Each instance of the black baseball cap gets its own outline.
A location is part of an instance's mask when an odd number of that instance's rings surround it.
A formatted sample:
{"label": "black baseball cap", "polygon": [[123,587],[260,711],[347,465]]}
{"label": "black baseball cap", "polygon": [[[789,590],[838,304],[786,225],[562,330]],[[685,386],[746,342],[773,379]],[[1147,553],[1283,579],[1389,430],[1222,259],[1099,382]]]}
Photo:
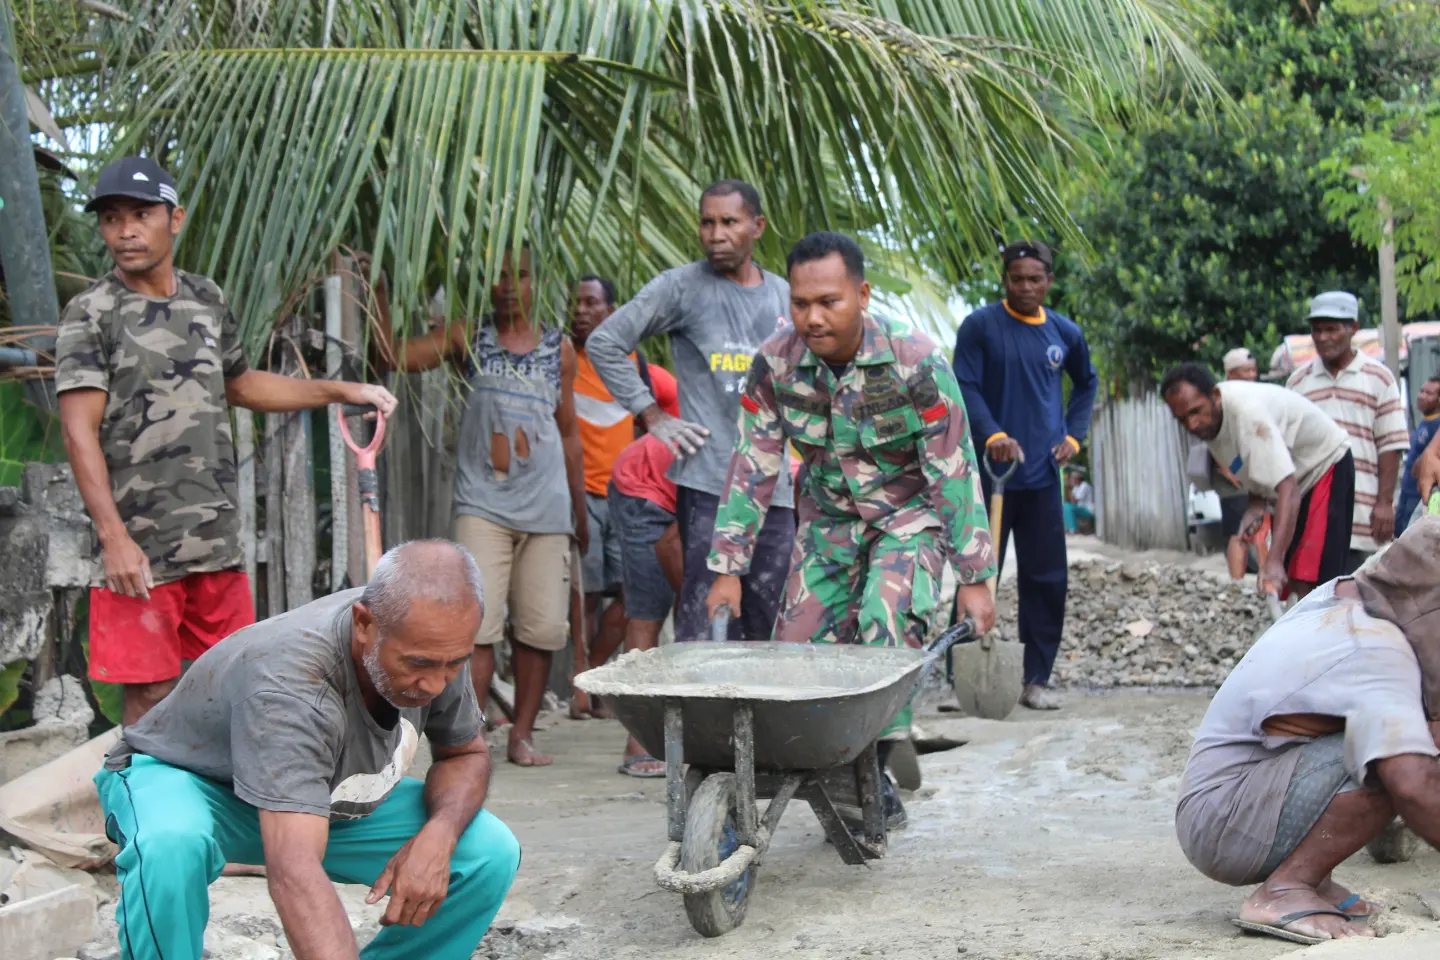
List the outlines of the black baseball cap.
{"label": "black baseball cap", "polygon": [[1007,244],[1002,253],[1002,267],[1007,267],[1013,262],[1023,259],[1036,259],[1043,263],[1048,270],[1053,269],[1053,255],[1049,247],[1045,243],[1021,240]]}
{"label": "black baseball cap", "polygon": [[154,203],[167,203],[178,206],[179,202],[173,178],[151,158],[133,156],[120,158],[105,167],[97,179],[91,200],[85,207],[85,212],[93,212],[104,199],[111,197],[126,197]]}

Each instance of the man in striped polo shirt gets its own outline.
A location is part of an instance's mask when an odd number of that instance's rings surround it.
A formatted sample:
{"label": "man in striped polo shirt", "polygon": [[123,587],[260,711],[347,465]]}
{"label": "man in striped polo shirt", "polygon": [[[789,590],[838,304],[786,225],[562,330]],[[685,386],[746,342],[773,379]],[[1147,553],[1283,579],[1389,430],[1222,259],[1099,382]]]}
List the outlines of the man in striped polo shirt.
{"label": "man in striped polo shirt", "polygon": [[1320,294],[1311,300],[1308,318],[1317,356],[1291,373],[1286,385],[1316,403],[1347,433],[1355,462],[1355,500],[1348,572],[1358,568],[1367,556],[1392,539],[1395,526],[1395,491],[1401,460],[1408,447],[1407,423],[1396,380],[1384,364],[1357,351],[1351,342],[1359,327],[1357,297],[1347,292],[1334,291]]}

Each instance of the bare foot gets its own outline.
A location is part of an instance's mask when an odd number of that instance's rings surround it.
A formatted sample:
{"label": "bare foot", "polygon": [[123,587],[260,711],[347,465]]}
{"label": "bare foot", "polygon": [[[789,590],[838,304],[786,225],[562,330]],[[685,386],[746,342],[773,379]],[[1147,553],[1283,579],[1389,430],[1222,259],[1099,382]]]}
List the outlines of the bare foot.
{"label": "bare foot", "polygon": [[507,752],[507,759],[513,764],[524,767],[548,766],[554,762],[552,758],[537,751],[531,738],[527,737],[515,737],[512,731],[509,741]]}
{"label": "bare foot", "polygon": [[1316,891],[1321,898],[1343,912],[1353,920],[1365,920],[1384,912],[1382,907],[1358,897],[1345,887],[1335,882],[1332,877],[1317,886]]}
{"label": "bare foot", "polygon": [[1050,711],[1061,709],[1061,704],[1058,698],[1045,687],[1038,684],[1027,684],[1024,688],[1020,700],[1020,704],[1033,710]]}
{"label": "bare foot", "polygon": [[569,717],[573,720],[587,720],[591,718],[593,711],[593,706],[587,693],[574,688],[569,706]]}
{"label": "bare foot", "polygon": [[626,775],[639,778],[658,778],[666,775],[666,763],[647,754],[642,751],[635,753],[626,752],[619,768],[619,772]]}
{"label": "bare foot", "polygon": [[591,716],[596,719],[608,720],[614,718],[614,714],[601,697],[594,697],[591,701],[590,712]]}
{"label": "bare foot", "polygon": [[226,877],[266,877],[266,868],[262,865],[252,865],[228,863],[223,868],[222,875]]}
{"label": "bare foot", "polygon": [[[1281,888],[1273,887],[1268,882],[1257,889],[1240,908],[1239,918],[1256,924],[1274,925],[1286,915],[1314,910],[1319,911],[1335,911],[1335,905],[1326,898],[1321,897],[1315,889],[1298,885]],[[1296,919],[1282,928],[1290,932],[1319,939],[1342,939],[1350,937],[1372,937],[1376,934],[1367,926],[1346,922],[1345,917],[1324,913]]]}

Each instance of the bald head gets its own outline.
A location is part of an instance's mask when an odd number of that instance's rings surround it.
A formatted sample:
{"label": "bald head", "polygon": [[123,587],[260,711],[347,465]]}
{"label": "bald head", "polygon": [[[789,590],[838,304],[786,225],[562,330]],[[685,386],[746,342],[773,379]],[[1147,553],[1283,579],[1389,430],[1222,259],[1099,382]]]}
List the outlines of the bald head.
{"label": "bald head", "polygon": [[399,545],[383,555],[360,600],[352,605],[351,647],[358,678],[367,697],[386,700],[391,706],[402,709],[424,706],[439,696],[451,682],[460,682],[464,695],[473,696],[468,680],[459,679],[473,652],[473,645],[483,617],[483,586],[480,572],[472,556],[459,545],[443,540],[422,540]]}
{"label": "bald head", "polygon": [[360,600],[373,615],[382,635],[397,633],[415,605],[451,608],[467,612],[477,606],[483,613],[484,591],[480,570],[469,552],[451,541],[436,539],[411,541],[394,547],[382,556]]}

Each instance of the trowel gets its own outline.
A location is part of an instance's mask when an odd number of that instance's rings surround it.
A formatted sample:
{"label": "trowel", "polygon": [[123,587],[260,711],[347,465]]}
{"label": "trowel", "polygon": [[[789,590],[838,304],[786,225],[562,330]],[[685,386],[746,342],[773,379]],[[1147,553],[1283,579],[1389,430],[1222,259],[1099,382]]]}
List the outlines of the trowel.
{"label": "trowel", "polygon": [[[952,686],[959,705],[967,715],[992,720],[1003,720],[1015,709],[1023,689],[1023,645],[1018,641],[1002,639],[993,629],[974,642],[955,646],[950,650]],[[998,555],[1001,535],[1004,486],[1021,464],[1019,459],[1012,461],[1004,472],[997,474],[988,450],[984,454],[984,466],[992,481],[992,493],[989,506],[990,533]],[[993,600],[998,588],[999,570],[989,584]]]}

